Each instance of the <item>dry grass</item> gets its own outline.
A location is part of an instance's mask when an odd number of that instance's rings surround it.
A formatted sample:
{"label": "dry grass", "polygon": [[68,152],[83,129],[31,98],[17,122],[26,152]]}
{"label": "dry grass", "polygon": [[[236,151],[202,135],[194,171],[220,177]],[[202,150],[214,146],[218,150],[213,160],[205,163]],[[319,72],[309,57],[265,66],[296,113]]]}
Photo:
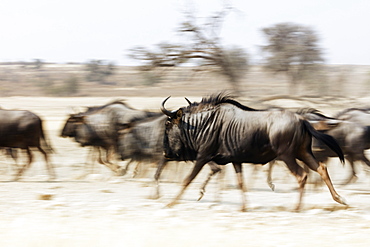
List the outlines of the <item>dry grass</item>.
{"label": "dry grass", "polygon": [[[192,68],[177,68],[166,74],[159,82],[155,83],[149,77],[132,67],[118,66],[115,74],[108,79],[107,83],[103,84],[86,81],[86,73],[84,65],[78,64],[46,64],[39,70],[15,64],[11,65],[0,64],[0,96],[49,96],[104,97],[153,96],[164,97],[169,95],[176,96],[202,96],[222,90],[231,90],[231,86],[224,77],[212,72],[201,72],[195,73]],[[344,97],[365,97],[370,87],[370,66],[327,65],[324,72],[316,75],[308,82],[297,87],[295,95],[315,97],[321,96]],[[274,75],[263,70],[261,66],[251,66],[240,83],[239,92],[243,97],[254,98],[289,94],[291,86],[283,75]],[[74,77],[79,83],[79,91],[73,94],[64,92],[66,80]]]}

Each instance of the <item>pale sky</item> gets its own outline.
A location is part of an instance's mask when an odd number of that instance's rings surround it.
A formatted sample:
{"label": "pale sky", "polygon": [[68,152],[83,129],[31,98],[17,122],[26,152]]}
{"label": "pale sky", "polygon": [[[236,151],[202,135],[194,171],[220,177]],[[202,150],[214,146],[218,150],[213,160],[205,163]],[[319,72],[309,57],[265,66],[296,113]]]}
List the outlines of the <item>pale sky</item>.
{"label": "pale sky", "polygon": [[221,10],[223,2],[230,2],[238,11],[230,14],[225,20],[221,35],[223,45],[237,45],[245,48],[254,60],[259,60],[258,47],[265,42],[260,29],[282,22],[292,22],[312,27],[319,35],[321,41],[320,45],[324,50],[327,63],[334,64],[363,64],[370,65],[370,0],[232,0],[228,1],[212,0],[100,0],[0,0],[0,62],[31,61],[35,59],[41,59],[47,62],[65,63],[70,62],[85,62],[91,59],[101,59],[115,62],[117,64],[126,65],[134,63],[127,56],[127,50],[135,46],[150,46],[165,41],[176,41],[180,38],[173,32],[183,18],[182,12],[190,1],[198,18],[209,17],[215,11]]}

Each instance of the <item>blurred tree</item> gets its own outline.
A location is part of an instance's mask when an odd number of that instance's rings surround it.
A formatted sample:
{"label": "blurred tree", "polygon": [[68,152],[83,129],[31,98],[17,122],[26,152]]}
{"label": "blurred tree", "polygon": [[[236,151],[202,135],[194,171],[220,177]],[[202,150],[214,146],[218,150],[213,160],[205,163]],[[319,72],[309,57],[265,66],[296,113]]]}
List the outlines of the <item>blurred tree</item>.
{"label": "blurred tree", "polygon": [[43,65],[45,64],[43,60],[39,59],[34,59],[34,61],[30,64],[32,64],[32,68],[36,70],[38,70],[42,69]]}
{"label": "blurred tree", "polygon": [[220,73],[226,76],[236,92],[238,92],[239,87],[238,83],[248,66],[248,56],[245,50],[239,47],[226,48],[222,46],[219,34],[225,17],[233,9],[230,7],[226,7],[221,11],[216,13],[208,19],[204,25],[197,24],[197,19],[192,13],[185,13],[185,21],[181,22],[176,31],[183,36],[184,44],[163,43],[157,44],[152,50],[144,47],[136,47],[129,50],[129,57],[139,61],[143,64],[138,68],[142,71],[157,71],[161,74],[166,72],[166,68],[176,67],[186,63],[196,65],[195,71],[215,70]]}
{"label": "blurred tree", "polygon": [[319,39],[315,31],[309,27],[292,23],[280,23],[269,27],[262,29],[263,34],[267,40],[267,46],[262,46],[262,50],[265,57],[266,68],[276,73],[285,73],[289,78],[291,85],[291,93],[293,93],[298,83],[306,78],[314,71],[319,68],[319,65],[323,63],[322,50],[318,45]]}
{"label": "blurred tree", "polygon": [[46,63],[41,59],[33,59],[33,62],[30,63],[30,67],[35,73],[35,79],[40,83],[47,76],[44,71],[44,66]]}
{"label": "blurred tree", "polygon": [[87,80],[104,84],[107,83],[107,78],[115,73],[116,66],[112,62],[108,62],[101,60],[90,60],[90,61],[86,63],[86,67],[85,68],[87,72],[86,78]]}

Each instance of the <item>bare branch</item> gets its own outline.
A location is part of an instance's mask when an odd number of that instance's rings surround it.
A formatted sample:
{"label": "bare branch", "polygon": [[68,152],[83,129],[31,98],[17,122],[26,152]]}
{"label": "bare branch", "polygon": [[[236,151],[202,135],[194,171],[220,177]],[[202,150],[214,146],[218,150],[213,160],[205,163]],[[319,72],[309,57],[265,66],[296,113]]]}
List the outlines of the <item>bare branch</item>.
{"label": "bare branch", "polygon": [[130,50],[130,57],[143,63],[140,69],[145,71],[156,70],[156,68],[171,67],[175,67],[193,61],[198,61],[203,68],[210,67],[213,71],[216,66],[219,72],[227,77],[230,83],[237,89],[237,83],[241,76],[241,71],[245,70],[248,63],[247,58],[247,54],[243,49],[239,48],[225,49],[221,44],[219,36],[222,25],[225,18],[233,9],[231,6],[225,6],[225,8],[211,16],[203,26],[196,23],[197,18],[187,11],[185,20],[180,24],[177,30],[184,38],[183,40],[189,40],[189,42],[181,45],[177,44],[165,43],[158,44],[151,50],[141,47],[137,47]]}

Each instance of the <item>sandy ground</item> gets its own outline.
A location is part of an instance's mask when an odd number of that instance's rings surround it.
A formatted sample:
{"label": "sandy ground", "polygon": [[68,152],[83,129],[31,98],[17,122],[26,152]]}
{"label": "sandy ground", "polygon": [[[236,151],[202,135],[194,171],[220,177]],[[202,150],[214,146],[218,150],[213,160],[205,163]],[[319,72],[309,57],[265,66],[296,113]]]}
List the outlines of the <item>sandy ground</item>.
{"label": "sandy ground", "polygon": [[[266,168],[259,166],[254,176],[250,165],[245,165],[244,174],[248,189],[248,212],[240,212],[241,201],[240,192],[236,187],[236,179],[231,167],[227,167],[225,180],[221,183],[225,189],[219,192],[219,184],[216,179],[212,180],[203,199],[198,201],[198,189],[208,171],[208,166],[191,185],[178,205],[171,208],[164,207],[180,189],[180,184],[176,182],[191,168],[192,164],[182,163],[176,169],[164,171],[161,187],[162,197],[158,200],[148,199],[153,192],[151,180],[155,168],[149,168],[147,175],[141,178],[131,178],[130,173],[123,177],[116,177],[106,168],[97,164],[94,171],[86,176],[85,161],[88,149],[80,147],[71,140],[59,137],[60,130],[71,106],[83,106],[105,104],[113,99],[107,98],[46,98],[12,97],[0,99],[0,107],[32,110],[44,119],[46,132],[56,152],[51,158],[57,174],[57,180],[48,181],[48,174],[41,156],[36,154],[36,160],[20,181],[12,182],[13,160],[0,155],[0,246],[210,246],[369,246],[370,242],[370,177],[359,167],[359,178],[355,183],[345,186],[339,185],[348,174],[348,167],[340,165],[337,159],[330,161],[329,171],[337,191],[347,200],[349,207],[342,206],[333,201],[326,187],[315,188],[311,185],[307,185],[302,212],[292,212],[298,199],[297,185],[294,179],[283,166],[276,166],[273,173],[276,191],[272,192],[266,184]],[[158,109],[162,98],[136,98],[127,98],[129,104],[140,109]],[[183,99],[174,97],[171,104],[180,106],[184,104]],[[218,194],[219,201],[214,200]],[[173,163],[169,168],[177,166]]]}

